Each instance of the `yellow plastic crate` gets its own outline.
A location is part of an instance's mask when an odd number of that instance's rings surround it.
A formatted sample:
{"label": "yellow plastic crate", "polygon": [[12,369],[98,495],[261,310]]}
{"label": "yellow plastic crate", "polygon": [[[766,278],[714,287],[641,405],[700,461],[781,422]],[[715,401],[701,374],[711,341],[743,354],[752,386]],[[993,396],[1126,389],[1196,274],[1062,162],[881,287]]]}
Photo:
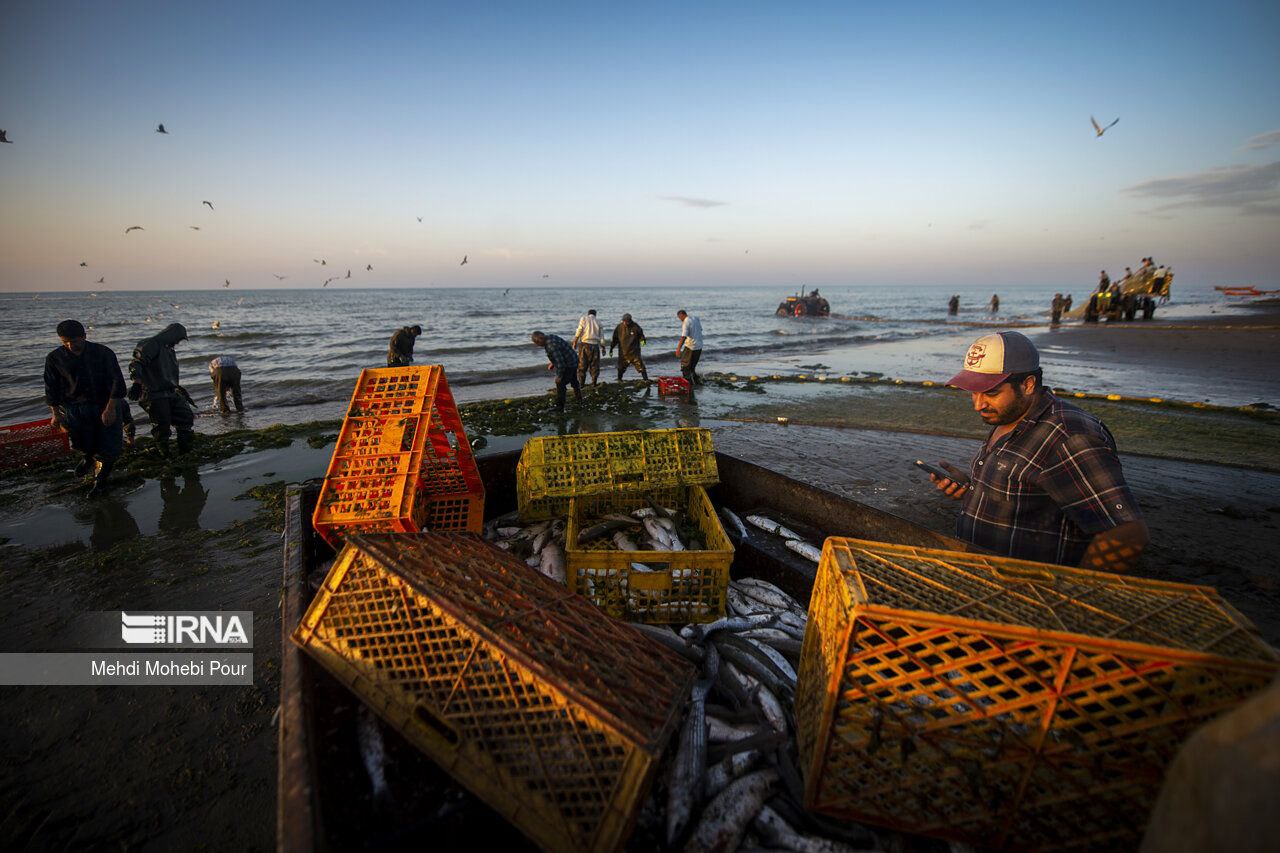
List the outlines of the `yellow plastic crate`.
{"label": "yellow plastic crate", "polygon": [[520,517],[527,521],[562,516],[568,512],[568,498],[622,491],[644,491],[665,486],[710,485],[718,483],[718,470],[710,430],[697,428],[680,428],[531,438],[526,443],[517,467],[517,492]]}
{"label": "yellow plastic crate", "polygon": [[[566,569],[569,588],[587,598],[612,616],[652,624],[710,622],[725,615],[727,588],[734,551],[704,487],[694,486],[662,488],[648,493],[660,506],[685,510],[703,538],[704,550],[671,552],[619,551],[607,537],[578,546],[578,535],[586,519],[613,512],[629,512],[649,505],[646,496],[627,492],[571,498],[566,531]],[[631,569],[631,562],[640,562],[656,570],[645,573]]]}
{"label": "yellow plastic crate", "polygon": [[523,562],[469,534],[431,534],[350,537],[291,639],[428,756],[545,850],[618,850],[626,842],[667,741],[674,730],[694,675],[690,664],[619,621],[604,618],[590,603],[525,566]]}
{"label": "yellow plastic crate", "polygon": [[1277,658],[1248,621],[1207,587],[1152,581],[1003,558],[830,537],[825,544],[811,600],[798,683],[796,715],[807,808],[830,815],[997,848],[1136,848],[1169,760],[1190,731],[1264,687],[1277,672]]}

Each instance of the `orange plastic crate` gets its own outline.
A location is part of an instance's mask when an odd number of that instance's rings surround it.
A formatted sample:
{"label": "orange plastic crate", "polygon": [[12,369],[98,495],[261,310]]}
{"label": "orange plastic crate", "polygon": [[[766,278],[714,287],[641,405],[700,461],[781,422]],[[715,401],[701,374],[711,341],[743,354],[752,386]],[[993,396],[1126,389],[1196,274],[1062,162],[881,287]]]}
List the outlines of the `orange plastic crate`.
{"label": "orange plastic crate", "polygon": [[629,626],[602,616],[590,603],[525,566],[522,561],[468,534],[351,537],[291,638],[413,744],[545,850],[619,851],[626,841],[686,699],[693,676],[692,666]]}
{"label": "orange plastic crate", "polygon": [[14,468],[49,460],[70,452],[69,436],[54,426],[51,417],[41,420],[0,427],[0,468]]}
{"label": "orange plastic crate", "polygon": [[336,548],[349,532],[414,532],[422,529],[482,531],[484,489],[458,412],[441,365],[367,369],[360,375],[330,463],[312,521],[317,532]]}
{"label": "orange plastic crate", "polygon": [[1249,622],[1210,588],[1138,579],[1004,558],[830,537],[825,544],[811,600],[798,682],[796,716],[807,808],[816,812],[995,848],[1136,848],[1169,761],[1182,741],[1199,725],[1239,703],[1273,679],[1280,663]]}

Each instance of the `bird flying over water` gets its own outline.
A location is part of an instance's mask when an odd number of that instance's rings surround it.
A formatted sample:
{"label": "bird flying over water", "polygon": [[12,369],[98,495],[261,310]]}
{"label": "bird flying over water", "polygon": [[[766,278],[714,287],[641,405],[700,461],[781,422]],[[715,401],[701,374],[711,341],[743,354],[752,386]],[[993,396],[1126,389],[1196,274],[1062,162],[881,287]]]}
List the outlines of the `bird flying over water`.
{"label": "bird flying over water", "polygon": [[131,226],[126,228],[124,233],[127,234],[134,230],[146,230],[141,226]]}
{"label": "bird flying over water", "polygon": [[167,134],[168,133],[163,123],[159,123],[157,127],[155,132],[163,134]]}
{"label": "bird flying over water", "polygon": [[6,131],[0,129],[0,143],[5,143],[12,144],[11,140],[7,139]]}
{"label": "bird flying over water", "polygon": [[193,225],[188,227],[191,228],[189,229],[198,231],[201,230],[199,226],[195,226]]}
{"label": "bird flying over water", "polygon": [[329,283],[330,283],[335,280],[336,280],[336,277],[331,277],[327,279],[326,279],[322,286],[323,287],[327,287]]}
{"label": "bird flying over water", "polygon": [[79,265],[81,267],[86,267],[88,266],[87,262],[82,261]]}
{"label": "bird flying over water", "polygon": [[229,280],[224,280],[224,286],[223,284],[224,289],[229,288],[231,284]]}
{"label": "bird flying over water", "polygon": [[349,279],[350,277],[351,279],[351,270],[349,269],[348,268],[345,278]]}
{"label": "bird flying over water", "polygon": [[418,222],[420,223],[423,221],[423,217],[419,216],[417,217],[416,217]]}
{"label": "bird flying over water", "polygon": [[210,209],[212,211],[214,210],[214,206],[213,206],[212,202],[208,201],[209,200],[204,200],[201,204],[207,205]]}
{"label": "bird flying over water", "polygon": [[460,266],[462,265],[466,265],[468,262],[468,257],[469,256],[465,255],[464,256],[461,262],[460,261]]}
{"label": "bird flying over water", "polygon": [[105,275],[104,277],[100,277],[100,279],[95,283],[104,284],[105,284]]}
{"label": "bird flying over water", "polygon": [[1112,122],[1105,127],[1100,126],[1099,124],[1093,116],[1091,116],[1091,122],[1096,133],[1096,137],[1101,137],[1109,129],[1115,125],[1119,121],[1118,117]]}
{"label": "bird flying over water", "polygon": [[373,269],[371,264],[368,264],[366,267],[366,271],[372,271],[372,269]]}
{"label": "bird flying over water", "polygon": [[288,278],[288,276],[284,276],[276,274],[272,275],[278,280],[284,280]]}

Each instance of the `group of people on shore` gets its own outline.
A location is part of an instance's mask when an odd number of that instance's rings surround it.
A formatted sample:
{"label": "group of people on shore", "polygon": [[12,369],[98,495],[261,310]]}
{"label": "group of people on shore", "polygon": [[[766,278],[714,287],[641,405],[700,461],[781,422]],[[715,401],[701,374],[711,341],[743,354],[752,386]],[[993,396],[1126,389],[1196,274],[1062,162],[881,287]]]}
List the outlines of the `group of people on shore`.
{"label": "group of people on shore", "polygon": [[[54,427],[66,433],[73,449],[84,456],[75,469],[77,475],[95,474],[88,495],[97,496],[108,490],[111,473],[125,446],[133,444],[135,430],[129,401],[138,403],[150,417],[152,437],[158,453],[165,458],[174,458],[169,438],[176,432],[178,456],[190,451],[194,443],[194,418],[197,405],[181,383],[175,346],[188,338],[186,327],[174,322],[155,335],[138,342],[128,367],[130,382],[128,389],[115,352],[105,345],[88,341],[85,326],[75,319],[60,321],[55,330],[61,344],[46,356],[43,378],[45,397]],[[226,397],[230,396],[238,413],[243,411],[240,369],[233,355],[217,355],[208,364],[218,406],[224,414],[229,413]]]}
{"label": "group of people on shore", "polygon": [[[532,344],[543,348],[548,360],[547,369],[555,372],[556,408],[563,411],[568,387],[573,387],[576,401],[581,399],[581,389],[589,376],[592,386],[598,383],[604,338],[596,309],[590,309],[580,318],[571,343],[556,335],[534,330],[531,335]],[[643,329],[629,313],[624,313],[614,329],[609,342],[609,357],[617,350],[616,377],[620,383],[629,366],[639,373],[643,382],[651,381],[640,349],[648,343]],[[676,315],[681,322],[680,336],[676,349],[684,378],[692,385],[702,385],[702,378],[695,372],[703,351],[703,335],[700,321],[682,308]],[[419,325],[403,327],[395,332],[390,340],[386,362],[388,367],[406,366],[412,363],[414,344],[423,331]]]}
{"label": "group of people on shore", "polygon": [[1144,257],[1137,272],[1127,266],[1120,281],[1112,281],[1105,270],[1100,271],[1098,287],[1091,296],[1084,317],[1084,322],[1098,322],[1101,317],[1131,321],[1141,309],[1143,320],[1151,320],[1158,302],[1162,305],[1170,302],[1173,273],[1172,268],[1166,265],[1157,266],[1152,257]]}
{"label": "group of people on shore", "polygon": [[[603,339],[595,308],[590,309],[580,319],[571,343],[556,335],[535,330],[531,335],[532,344],[543,348],[548,360],[547,369],[555,371],[556,409],[563,412],[567,387],[573,387],[576,400],[581,401],[581,388],[589,374],[593,385],[597,384]],[[626,312],[614,329],[609,345],[609,356],[618,350],[617,381],[622,380],[628,366],[634,367],[646,383],[650,379],[640,350],[647,342],[643,329]],[[682,308],[675,314],[681,321],[680,335],[675,352],[681,363],[682,376],[692,385],[702,385],[702,380],[696,371],[703,349],[703,335],[700,321]]]}

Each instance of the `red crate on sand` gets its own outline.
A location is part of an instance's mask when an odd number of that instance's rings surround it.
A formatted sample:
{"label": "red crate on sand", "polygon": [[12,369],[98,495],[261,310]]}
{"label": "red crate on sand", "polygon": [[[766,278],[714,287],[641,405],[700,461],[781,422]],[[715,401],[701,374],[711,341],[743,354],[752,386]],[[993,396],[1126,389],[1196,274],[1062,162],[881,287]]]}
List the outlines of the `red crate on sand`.
{"label": "red crate on sand", "polygon": [[55,428],[51,417],[41,420],[0,427],[0,468],[9,469],[45,461],[69,453],[71,449],[67,433]]}
{"label": "red crate on sand", "polygon": [[660,395],[675,395],[688,393],[690,389],[690,385],[687,379],[679,376],[664,376],[658,378],[658,391]]}
{"label": "red crate on sand", "polygon": [[416,532],[421,530],[482,532],[484,490],[465,432],[441,365],[365,369],[360,375],[321,490],[313,518],[315,530],[336,548],[347,534],[359,532]]}

